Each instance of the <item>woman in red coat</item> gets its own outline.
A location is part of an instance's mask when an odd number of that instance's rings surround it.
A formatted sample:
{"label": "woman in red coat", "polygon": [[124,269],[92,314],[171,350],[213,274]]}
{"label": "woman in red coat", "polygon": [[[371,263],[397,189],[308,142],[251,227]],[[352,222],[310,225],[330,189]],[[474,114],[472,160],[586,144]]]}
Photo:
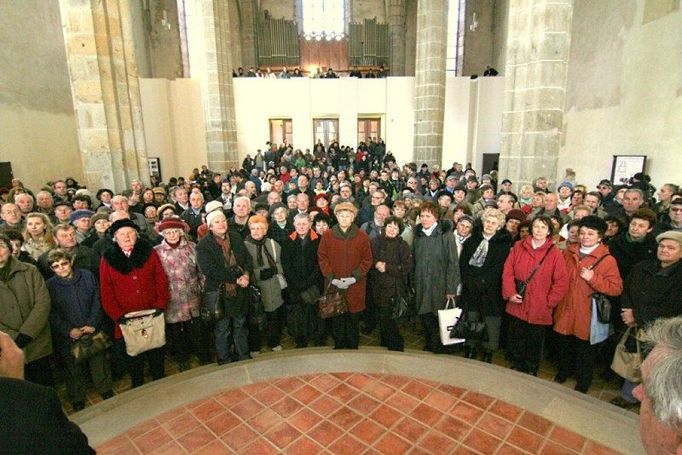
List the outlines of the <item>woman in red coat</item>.
{"label": "woman in red coat", "polygon": [[[536,376],[542,355],[546,327],[553,324],[552,312],[568,290],[568,277],[564,259],[560,250],[552,243],[553,227],[552,219],[545,215],[540,215],[532,221],[532,234],[514,245],[504,265],[502,295],[507,302],[506,311],[510,317],[508,346],[512,361],[512,368]],[[525,289],[517,288],[517,282],[521,282]]]}
{"label": "woman in red coat", "polygon": [[598,350],[597,339],[593,345],[590,339],[592,314],[592,294],[597,292],[610,296],[617,296],[622,293],[623,285],[615,258],[609,254],[608,247],[602,243],[607,227],[606,222],[597,216],[587,216],[580,220],[579,236],[580,244],[570,244],[564,253],[568,274],[569,291],[556,308],[554,329],[559,335],[558,346],[560,355],[558,372],[554,380],[559,383],[563,383],[573,373],[577,382],[574,390],[586,393],[591,383],[594,358]]}
{"label": "woman in red coat", "polygon": [[357,213],[357,208],[351,203],[344,202],[336,205],[334,212],[339,224],[326,231],[322,237],[318,251],[318,256],[320,268],[325,279],[325,286],[334,286],[341,290],[345,290],[349,308],[349,312],[332,318],[332,331],[336,349],[358,349],[359,340],[358,313],[365,309],[366,277],[373,261],[370,242],[366,233],[358,228],[353,222]]}
{"label": "woman in red coat", "polygon": [[104,254],[100,263],[100,279],[101,301],[103,309],[116,325],[114,352],[123,360],[132,380],[132,388],[144,384],[144,359],[148,362],[154,380],[164,377],[164,351],[162,347],[146,351],[134,357],[127,355],[125,345],[118,322],[126,313],[149,309],[158,309],[165,310],[169,299],[168,280],[158,255],[150,243],[138,236],[139,228],[130,219],[122,219],[111,224],[110,231],[115,243]]}

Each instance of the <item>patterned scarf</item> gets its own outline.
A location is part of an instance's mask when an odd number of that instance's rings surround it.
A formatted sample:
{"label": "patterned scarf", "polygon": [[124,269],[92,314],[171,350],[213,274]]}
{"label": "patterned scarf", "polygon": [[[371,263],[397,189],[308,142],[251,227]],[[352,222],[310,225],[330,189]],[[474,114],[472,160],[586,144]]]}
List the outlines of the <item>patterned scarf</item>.
{"label": "patterned scarf", "polygon": [[468,264],[475,267],[482,267],[484,264],[487,256],[489,243],[489,239],[484,236],[471,258]]}
{"label": "patterned scarf", "polygon": [[[214,238],[221,248],[227,264],[229,269],[237,265],[236,259],[232,253],[230,244],[229,235],[227,235],[223,238],[214,235]],[[228,297],[236,297],[237,293],[236,283],[225,283],[225,292]]]}

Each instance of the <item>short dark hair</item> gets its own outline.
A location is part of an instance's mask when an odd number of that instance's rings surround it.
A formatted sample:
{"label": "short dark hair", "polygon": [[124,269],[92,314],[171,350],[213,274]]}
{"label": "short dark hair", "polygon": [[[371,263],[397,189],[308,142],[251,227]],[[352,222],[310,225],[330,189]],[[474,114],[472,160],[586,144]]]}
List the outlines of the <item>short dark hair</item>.
{"label": "short dark hair", "polygon": [[603,238],[608,227],[606,221],[597,216],[589,215],[581,219],[579,224],[580,228],[584,227],[595,230],[599,233],[600,237]]}
{"label": "short dark hair", "polygon": [[546,215],[542,214],[544,215],[538,215],[532,220],[531,227],[532,230],[532,223],[533,225],[536,221],[540,221],[548,227],[549,234],[549,238],[550,237],[554,235],[554,226],[552,222],[552,218],[550,216]]}
{"label": "short dark hair", "polygon": [[652,210],[648,208],[640,208],[631,215],[630,220],[631,221],[636,218],[644,220],[648,222],[650,228],[655,226],[657,219],[656,213]]}
{"label": "short dark hair", "polygon": [[394,224],[398,226],[399,230],[399,234],[402,233],[404,227],[403,223],[401,219],[395,216],[392,215],[387,217],[384,221],[384,233],[385,231],[385,227],[389,225],[390,224]]}

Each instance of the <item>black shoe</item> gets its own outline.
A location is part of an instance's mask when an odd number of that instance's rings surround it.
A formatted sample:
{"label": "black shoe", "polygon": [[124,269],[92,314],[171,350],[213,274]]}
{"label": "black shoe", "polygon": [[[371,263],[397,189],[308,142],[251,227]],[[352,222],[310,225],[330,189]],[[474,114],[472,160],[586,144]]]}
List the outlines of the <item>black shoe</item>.
{"label": "black shoe", "polygon": [[587,386],[576,384],[576,385],[573,390],[586,394],[589,388],[589,386]]}
{"label": "black shoe", "polygon": [[83,410],[85,407],[85,402],[83,401],[76,401],[78,402],[73,402],[72,405],[73,411],[76,412]]}
{"label": "black shoe", "polygon": [[183,372],[190,369],[190,363],[187,361],[183,361],[185,362],[179,362],[179,366],[180,372]]}
{"label": "black shoe", "polygon": [[626,409],[632,408],[638,406],[639,406],[640,402],[631,402],[627,401],[621,397],[616,397],[611,400],[610,399],[610,403],[621,408]]}
{"label": "black shoe", "polygon": [[554,382],[556,383],[563,384],[568,379],[568,375],[562,374],[563,373],[558,373],[553,379]]}
{"label": "black shoe", "polygon": [[113,397],[114,395],[113,391],[109,390],[101,394],[102,400],[105,400]]}

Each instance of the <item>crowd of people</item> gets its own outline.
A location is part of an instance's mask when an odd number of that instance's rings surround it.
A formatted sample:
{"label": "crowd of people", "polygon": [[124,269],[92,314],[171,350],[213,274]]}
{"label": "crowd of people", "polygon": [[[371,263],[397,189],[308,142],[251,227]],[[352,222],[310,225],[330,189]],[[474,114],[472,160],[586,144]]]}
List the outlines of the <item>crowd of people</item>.
{"label": "crowd of people", "polygon": [[[329,66],[324,72],[321,67],[317,67],[314,72],[307,73],[303,71],[298,67],[294,67],[291,71],[284,65],[279,72],[273,72],[270,67],[260,68],[250,67],[245,71],[243,67],[239,67],[236,71],[232,70],[232,77],[263,78],[273,78],[282,79],[301,78],[306,77],[314,79],[338,79],[339,75]],[[383,64],[376,67],[369,67],[364,75],[357,66],[352,66],[348,72],[348,77],[363,78],[386,78],[389,74]]]}
{"label": "crowd of people", "polygon": [[[468,321],[483,323],[482,336],[464,342],[464,356],[490,363],[496,351],[503,351],[514,369],[535,376],[545,355],[558,364],[557,383],[575,377],[577,391],[588,392],[596,368],[608,369],[616,342],[626,327],[645,327],[657,320],[682,315],[682,193],[677,185],[665,182],[657,192],[643,173],[621,187],[604,178],[594,189],[578,183],[571,169],[553,191],[543,176],[513,192],[513,181],[498,180],[495,172],[478,176],[471,166],[454,163],[450,169],[409,163],[399,166],[381,139],[371,139],[355,148],[317,143],[307,152],[273,144],[244,160],[242,169],[219,173],[204,166],[185,178],[135,180],[123,191],[83,188],[72,178],[53,181],[34,193],[15,178],[11,188],[0,189],[0,326],[26,354],[26,379],[51,386],[55,364],[64,369],[68,395],[75,410],[83,409],[89,376],[104,400],[112,396],[112,379],[129,373],[134,388],[144,383],[146,362],[153,380],[165,376],[164,357],[169,354],[184,371],[194,355],[200,363],[228,363],[251,358],[264,350],[281,351],[285,330],[300,348],[325,345],[331,336],[335,349],[358,349],[360,334],[378,330],[382,347],[402,352],[405,344],[391,309],[398,299],[414,299],[414,316],[421,324],[425,350],[435,353],[453,353],[440,339],[438,313],[450,298],[465,311]],[[167,345],[130,356],[118,322],[128,313],[148,309],[164,311]],[[74,362],[71,347],[75,340],[101,332],[113,339],[112,348],[83,362]],[[338,291],[345,297],[347,311],[324,320],[316,310],[319,296]],[[595,293],[607,297],[612,303],[608,324],[595,318]],[[635,403],[635,383],[624,381],[623,394],[614,404],[626,407]],[[255,298],[261,303],[263,316],[257,314]]]}

